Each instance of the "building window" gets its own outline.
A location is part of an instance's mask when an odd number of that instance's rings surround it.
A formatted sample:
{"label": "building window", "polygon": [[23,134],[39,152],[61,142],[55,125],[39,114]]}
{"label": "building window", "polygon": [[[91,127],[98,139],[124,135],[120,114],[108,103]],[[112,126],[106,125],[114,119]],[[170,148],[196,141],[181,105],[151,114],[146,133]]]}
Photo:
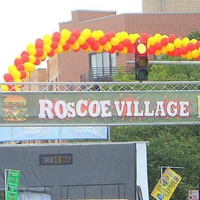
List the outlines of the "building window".
{"label": "building window", "polygon": [[112,76],[116,71],[116,54],[109,54],[108,52],[104,52],[102,53],[98,53],[90,54],[90,71],[91,77],[93,81],[96,81],[108,78]]}

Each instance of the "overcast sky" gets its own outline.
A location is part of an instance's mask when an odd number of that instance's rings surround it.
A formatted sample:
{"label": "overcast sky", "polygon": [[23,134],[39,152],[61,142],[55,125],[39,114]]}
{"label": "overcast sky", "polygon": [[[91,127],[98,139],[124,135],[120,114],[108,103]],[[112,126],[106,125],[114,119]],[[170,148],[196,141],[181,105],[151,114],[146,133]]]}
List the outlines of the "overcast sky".
{"label": "overcast sky", "polygon": [[[1,25],[0,34],[0,82],[4,81],[3,80],[3,75],[8,72],[8,67],[13,63],[15,58],[20,55],[23,50],[26,50],[26,46],[31,43],[34,43],[37,38],[43,38],[43,36],[47,34],[51,34],[58,30],[58,25],[60,22],[71,21],[71,11],[80,9],[85,10],[96,10],[117,11],[117,14],[124,13],[129,13],[142,12],[142,5],[141,0],[102,0],[98,1],[94,0],[71,0],[73,1],[65,0],[36,0],[32,1],[28,0],[2,0],[0,3],[0,27]],[[46,65],[45,61],[40,66]]]}

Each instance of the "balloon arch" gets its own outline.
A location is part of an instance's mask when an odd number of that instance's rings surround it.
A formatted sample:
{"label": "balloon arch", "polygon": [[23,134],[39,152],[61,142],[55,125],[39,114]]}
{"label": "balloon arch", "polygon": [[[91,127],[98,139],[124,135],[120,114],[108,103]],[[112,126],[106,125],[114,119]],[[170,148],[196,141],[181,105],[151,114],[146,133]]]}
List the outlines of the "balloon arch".
{"label": "balloon arch", "polygon": [[21,52],[20,56],[16,57],[12,65],[8,66],[8,73],[4,74],[5,84],[0,87],[4,91],[20,91],[21,87],[19,84],[12,86],[6,85],[6,82],[23,82],[23,79],[27,79],[30,73],[34,71],[38,65],[48,57],[52,57],[55,53],[59,54],[63,52],[69,52],[70,50],[76,52],[82,50],[86,52],[96,52],[100,53],[104,51],[109,52],[110,54],[118,52],[121,54],[134,53],[135,44],[140,38],[140,42],[147,43],[148,54],[157,56],[166,54],[169,56],[177,57],[181,56],[183,58],[190,60],[195,59],[200,62],[200,42],[195,39],[190,39],[186,37],[177,37],[173,34],[167,35],[162,35],[158,33],[151,35],[144,33],[140,34],[136,33],[130,34],[124,31],[115,33],[113,32],[104,33],[102,30],[98,30],[92,31],[87,28],[81,31],[77,29],[70,31],[66,29],[63,29],[59,32],[55,32],[51,35],[48,34],[44,35],[42,39],[36,39],[34,44],[32,43],[28,44],[25,51]]}

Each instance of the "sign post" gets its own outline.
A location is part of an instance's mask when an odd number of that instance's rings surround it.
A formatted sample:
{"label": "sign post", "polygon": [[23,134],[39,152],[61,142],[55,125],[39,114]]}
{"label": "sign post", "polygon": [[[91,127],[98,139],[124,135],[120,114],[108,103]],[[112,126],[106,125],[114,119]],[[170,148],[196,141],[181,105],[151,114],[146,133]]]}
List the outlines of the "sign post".
{"label": "sign post", "polygon": [[176,173],[171,169],[168,166],[162,175],[160,179],[151,194],[155,199],[160,200],[164,200],[162,199],[168,200],[170,199],[175,190],[182,178]]}
{"label": "sign post", "polygon": [[20,178],[20,171],[8,169],[4,171],[8,173],[5,173],[5,174],[7,178],[5,181],[6,187],[5,187],[6,189],[6,193],[5,191],[6,198],[4,199],[9,200],[18,200],[18,189]]}

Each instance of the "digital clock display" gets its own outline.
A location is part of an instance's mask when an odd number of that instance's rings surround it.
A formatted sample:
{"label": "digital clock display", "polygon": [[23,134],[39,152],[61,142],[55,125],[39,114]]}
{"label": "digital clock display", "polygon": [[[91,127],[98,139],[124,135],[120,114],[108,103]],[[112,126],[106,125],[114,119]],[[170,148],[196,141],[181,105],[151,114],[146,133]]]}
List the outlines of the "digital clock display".
{"label": "digital clock display", "polygon": [[69,165],[73,164],[73,155],[71,154],[40,154],[39,157],[39,164],[42,165]]}

